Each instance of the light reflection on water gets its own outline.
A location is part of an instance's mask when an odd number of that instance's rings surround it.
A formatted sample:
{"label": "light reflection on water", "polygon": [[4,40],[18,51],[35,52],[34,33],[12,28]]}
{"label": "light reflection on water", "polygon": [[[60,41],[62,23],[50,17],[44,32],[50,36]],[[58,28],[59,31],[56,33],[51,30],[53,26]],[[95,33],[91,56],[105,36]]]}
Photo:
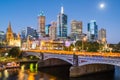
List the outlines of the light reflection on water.
{"label": "light reflection on water", "polygon": [[7,69],[3,71],[0,72],[0,80],[56,80],[56,78],[50,75],[43,73],[42,73],[38,71],[37,70],[38,65],[37,64],[33,64],[31,63],[29,67],[30,68],[26,70],[25,67],[25,65],[22,65],[20,69]]}
{"label": "light reflection on water", "polygon": [[[25,65],[22,65],[20,69],[8,69],[0,72],[0,80],[69,80],[69,79],[60,79],[54,76],[44,73],[37,71],[38,64],[30,64],[29,66],[29,70],[28,68],[27,70]],[[84,77],[83,79],[83,77],[71,79],[70,80],[119,80],[120,78],[118,79],[118,77],[117,77],[114,79],[112,79],[112,76],[110,76],[106,78],[102,78],[100,79],[100,77],[97,78],[96,76],[92,77],[89,77],[89,79]],[[119,67],[116,67],[119,68],[119,71],[118,70],[118,69],[117,69],[117,73],[115,74],[118,76],[120,76],[120,69]],[[64,73],[59,73],[62,74]]]}

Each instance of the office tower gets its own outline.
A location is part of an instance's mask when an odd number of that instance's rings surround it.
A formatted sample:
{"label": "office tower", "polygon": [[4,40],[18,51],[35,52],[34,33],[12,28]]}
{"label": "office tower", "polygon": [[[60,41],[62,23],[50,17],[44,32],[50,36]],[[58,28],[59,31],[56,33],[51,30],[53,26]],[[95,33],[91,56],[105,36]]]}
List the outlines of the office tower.
{"label": "office tower", "polygon": [[98,40],[98,27],[95,20],[91,20],[89,24],[88,22],[88,32],[87,37],[88,35],[88,41],[93,42]]}
{"label": "office tower", "polygon": [[36,38],[34,39],[38,38],[38,36],[37,32],[34,28],[30,27],[27,27],[27,33],[26,31],[27,37],[29,36],[31,38]]}
{"label": "office tower", "polygon": [[40,36],[44,37],[45,35],[45,14],[44,16],[43,12],[41,12],[38,17],[38,30],[40,31],[38,31],[40,35]]}
{"label": "office tower", "polygon": [[1,43],[2,45],[5,40],[5,35],[4,31],[0,31],[0,45]]}
{"label": "office tower", "polygon": [[21,39],[26,39],[26,29],[22,29],[21,34]]}
{"label": "office tower", "polygon": [[57,23],[56,22],[52,22],[50,27],[49,30],[49,35],[51,40],[55,40],[57,36],[56,32],[57,34]]}
{"label": "office tower", "polygon": [[100,29],[98,35],[99,33],[98,37],[99,41],[104,42],[106,42],[106,30],[102,28]]}
{"label": "office tower", "polygon": [[49,37],[49,29],[51,25],[52,24],[49,24],[45,26],[45,31],[46,37]]}
{"label": "office tower", "polygon": [[67,15],[64,14],[64,9],[62,5],[61,10],[62,11],[58,14],[57,19],[57,34],[58,38],[66,38],[67,36]]}
{"label": "office tower", "polygon": [[82,36],[82,22],[80,21],[72,20],[71,23],[71,37],[74,39],[79,39],[80,37],[81,34]]}

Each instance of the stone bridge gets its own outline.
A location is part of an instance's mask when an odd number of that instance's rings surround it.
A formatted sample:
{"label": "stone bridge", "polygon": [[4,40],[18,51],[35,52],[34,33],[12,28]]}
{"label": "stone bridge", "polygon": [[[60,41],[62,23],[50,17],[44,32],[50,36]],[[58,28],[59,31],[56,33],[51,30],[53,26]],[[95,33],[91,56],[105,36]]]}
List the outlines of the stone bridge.
{"label": "stone bridge", "polygon": [[26,56],[32,56],[30,55],[38,57],[40,60],[38,61],[39,65],[39,67],[45,67],[56,66],[67,65],[71,65],[70,72],[70,76],[73,77],[84,75],[91,73],[94,73],[104,71],[114,70],[114,66],[120,66],[120,58],[109,57],[95,56],[81,56],[73,54],[59,54],[45,53],[31,52],[27,52],[23,55]]}
{"label": "stone bridge", "polygon": [[111,65],[120,66],[120,58],[116,58],[104,57],[99,56],[101,57],[98,56],[96,57],[83,56],[79,56],[75,57],[75,55],[70,55],[66,54],[68,55],[62,54],[57,54],[43,53],[31,52],[27,52],[26,51],[25,56],[30,56],[30,55],[38,57],[41,61],[42,58],[43,60],[54,59],[52,58],[57,59],[59,59],[69,63],[70,64],[74,66],[74,65],[83,66],[81,65],[94,64],[106,64]]}

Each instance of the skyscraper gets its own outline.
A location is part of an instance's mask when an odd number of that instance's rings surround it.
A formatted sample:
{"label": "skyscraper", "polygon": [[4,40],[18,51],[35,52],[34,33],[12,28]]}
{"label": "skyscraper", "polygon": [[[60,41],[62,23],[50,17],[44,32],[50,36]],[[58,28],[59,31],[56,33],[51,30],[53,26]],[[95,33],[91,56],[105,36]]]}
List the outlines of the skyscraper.
{"label": "skyscraper", "polygon": [[62,11],[58,14],[57,19],[57,34],[58,38],[66,38],[67,36],[67,15],[64,14],[64,9],[62,5],[61,10]]}
{"label": "skyscraper", "polygon": [[27,27],[27,33],[26,31],[27,35],[28,38],[28,36],[34,38],[38,38],[38,35],[36,30],[35,29],[31,27]]}
{"label": "skyscraper", "polygon": [[45,26],[45,31],[46,37],[49,37],[49,29],[51,25],[52,24],[49,24]]}
{"label": "skyscraper", "polygon": [[43,12],[41,12],[38,17],[38,26],[39,30],[38,28],[39,31],[38,31],[40,35],[41,36],[45,36],[45,14],[44,16]]}
{"label": "skyscraper", "polygon": [[26,39],[26,29],[22,29],[21,34],[21,38],[22,40]]}
{"label": "skyscraper", "polygon": [[99,33],[98,37],[99,41],[104,42],[106,42],[106,30],[102,28],[100,29],[98,35]]}
{"label": "skyscraper", "polygon": [[0,45],[1,43],[2,45],[5,40],[5,35],[4,31],[0,31]]}
{"label": "skyscraper", "polygon": [[95,20],[91,20],[89,24],[88,22],[88,32],[87,37],[88,35],[88,41],[93,42],[98,40],[98,27]]}
{"label": "skyscraper", "polygon": [[75,39],[79,37],[82,33],[82,22],[80,21],[72,20],[71,25],[71,37]]}
{"label": "skyscraper", "polygon": [[55,40],[57,36],[56,32],[57,34],[57,26],[56,22],[52,22],[50,28],[49,29],[49,33],[50,39]]}

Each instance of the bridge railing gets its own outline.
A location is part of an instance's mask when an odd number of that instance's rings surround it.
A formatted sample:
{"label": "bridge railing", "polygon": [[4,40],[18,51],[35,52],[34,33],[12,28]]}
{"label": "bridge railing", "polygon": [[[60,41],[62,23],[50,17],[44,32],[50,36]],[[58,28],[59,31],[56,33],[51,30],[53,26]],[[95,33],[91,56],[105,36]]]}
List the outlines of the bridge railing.
{"label": "bridge railing", "polygon": [[81,52],[77,51],[73,52],[75,51],[71,51],[57,50],[27,50],[24,52],[31,52],[44,53],[57,54],[71,55],[75,54],[79,56],[84,56],[95,57],[99,56],[100,57],[109,57],[120,58],[120,53],[106,53],[92,52]]}

